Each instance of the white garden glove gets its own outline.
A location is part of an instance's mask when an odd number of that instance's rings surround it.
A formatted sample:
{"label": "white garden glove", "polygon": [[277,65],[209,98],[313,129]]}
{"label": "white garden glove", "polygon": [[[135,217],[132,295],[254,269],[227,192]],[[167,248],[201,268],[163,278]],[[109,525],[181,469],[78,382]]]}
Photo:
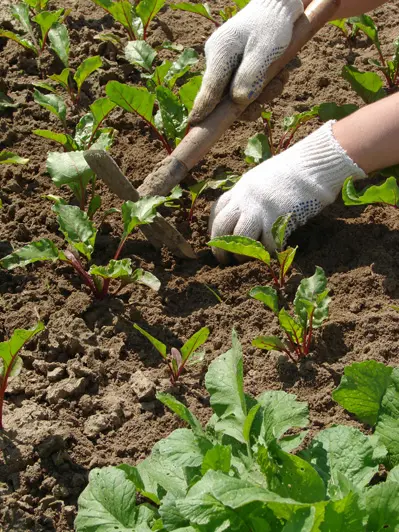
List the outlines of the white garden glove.
{"label": "white garden glove", "polygon": [[301,0],[251,0],[248,5],[216,31],[207,41],[205,47],[205,52],[207,67],[204,75],[201,89],[196,99],[190,118],[190,123],[195,124],[203,120],[218,104],[229,82],[234,75],[230,91],[232,99],[236,102],[247,105],[257,97],[261,92],[268,67],[285,51],[291,41],[294,23],[303,12],[303,5]]}
{"label": "white garden glove", "polygon": [[[289,213],[293,213],[287,232],[287,236],[300,225],[304,225],[309,219],[317,214],[325,207],[335,201],[346,178],[353,176],[354,180],[365,178],[366,174],[356,165],[334,137],[332,129],[334,121],[330,121],[315,132],[286,151],[268,160],[246,173],[232,189],[221,196],[217,202],[213,205],[209,223],[212,238],[232,234],[244,236],[261,241],[271,251],[275,248],[271,231],[273,224],[279,216]],[[214,249],[215,256],[222,263],[228,262],[229,256],[224,250]]]}

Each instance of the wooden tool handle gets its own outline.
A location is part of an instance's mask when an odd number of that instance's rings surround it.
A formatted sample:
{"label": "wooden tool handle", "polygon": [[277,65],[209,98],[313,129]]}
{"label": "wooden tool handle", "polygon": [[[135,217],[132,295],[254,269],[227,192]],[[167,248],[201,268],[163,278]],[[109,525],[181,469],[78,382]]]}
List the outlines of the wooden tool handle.
{"label": "wooden tool handle", "polygon": [[[236,104],[227,96],[201,124],[192,128],[173,153],[161,162],[153,172],[149,174],[138,190],[141,196],[158,194],[166,195],[179,183],[185,178],[190,170],[201,161],[213,146],[239,117],[245,109],[247,105]],[[281,70],[293,59],[304,45],[323,27],[326,22],[333,19],[334,13],[340,4],[340,0],[313,0],[308,6],[305,12],[296,22],[291,43],[283,55],[279,58],[269,67],[264,86],[266,87]]]}

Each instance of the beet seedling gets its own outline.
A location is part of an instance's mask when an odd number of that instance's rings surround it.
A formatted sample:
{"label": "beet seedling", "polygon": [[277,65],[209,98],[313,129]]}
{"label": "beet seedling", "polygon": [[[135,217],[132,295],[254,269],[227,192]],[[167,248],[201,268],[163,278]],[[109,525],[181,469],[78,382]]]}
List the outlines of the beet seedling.
{"label": "beet seedling", "polygon": [[40,261],[62,261],[73,267],[96,298],[102,299],[109,294],[110,283],[114,280],[119,280],[119,286],[112,296],[127,284],[136,283],[145,285],[157,291],[160,286],[159,280],[152,274],[141,269],[133,270],[131,258],[119,260],[120,255],[127,240],[131,233],[141,225],[149,224],[154,221],[157,208],[164,204],[181,196],[181,189],[176,187],[169,197],[156,196],[152,197],[145,197],[136,202],[127,201],[122,206],[122,215],[124,230],[118,247],[113,259],[105,266],[91,265],[87,270],[82,263],[81,256],[90,263],[96,240],[97,230],[87,214],[75,206],[67,205],[62,199],[55,197],[49,197],[55,201],[53,209],[56,214],[60,230],[65,239],[67,249],[61,251],[50,239],[43,239],[29,244],[17,250],[0,260],[0,265],[5,269],[10,270]]}
{"label": "beet seedling", "polygon": [[316,266],[316,272],[312,277],[302,280],[298,288],[294,301],[294,316],[284,309],[279,310],[277,293],[272,287],[256,287],[249,292],[250,296],[266,305],[278,318],[280,326],[284,333],[284,340],[276,336],[261,336],[253,340],[252,344],[256,347],[269,351],[277,351],[285,354],[296,363],[309,355],[314,330],[322,326],[323,322],[328,318],[328,309],[331,300],[328,296],[327,279],[322,268]]}
{"label": "beet seedling", "polygon": [[36,326],[31,329],[16,329],[9,340],[0,343],[0,430],[3,430],[3,415],[4,397],[7,386],[10,379],[19,375],[23,365],[23,362],[21,358],[18,354],[24,345],[34,336],[45,329],[43,322],[39,322]]}
{"label": "beet seedling", "polygon": [[0,151],[0,164],[14,164],[23,165],[28,163],[30,159],[21,157],[13,152],[7,150],[4,150]]}
{"label": "beet seedling", "polygon": [[[221,23],[213,17],[207,2],[194,4],[187,2],[181,2],[176,4],[170,4],[170,7],[174,10],[179,10],[193,13],[202,17],[208,20],[213,23],[216,27],[220,27]],[[247,4],[248,4],[249,0],[234,0],[235,6],[228,6],[224,9],[219,11],[218,13],[222,20],[224,22],[231,18],[241,9]]]}
{"label": "beet seedling", "polygon": [[[136,324],[134,324],[134,328],[140,332],[145,337],[146,337],[157,350],[166,362],[170,373],[170,378],[172,385],[176,384],[187,364],[192,365],[202,361],[205,353],[195,353],[198,348],[205,343],[209,336],[210,332],[206,327],[202,328],[191,336],[184,344],[179,351],[179,349],[172,347],[169,354],[167,346]],[[193,355],[197,355],[194,360]]]}
{"label": "beet seedling", "polygon": [[392,206],[395,208],[399,208],[399,189],[396,177],[389,177],[382,185],[376,186],[371,186],[367,187],[361,191],[357,192],[352,178],[348,178],[344,183],[342,193],[344,204],[348,206],[359,205],[366,205],[378,203]]}
{"label": "beet seedling", "polygon": [[189,190],[191,198],[191,205],[189,214],[188,218],[191,223],[193,217],[195,204],[199,197],[207,190],[220,190],[225,191],[229,190],[238,182],[241,177],[240,175],[226,174],[225,176],[217,179],[210,179],[198,182],[193,185],[189,187]]}

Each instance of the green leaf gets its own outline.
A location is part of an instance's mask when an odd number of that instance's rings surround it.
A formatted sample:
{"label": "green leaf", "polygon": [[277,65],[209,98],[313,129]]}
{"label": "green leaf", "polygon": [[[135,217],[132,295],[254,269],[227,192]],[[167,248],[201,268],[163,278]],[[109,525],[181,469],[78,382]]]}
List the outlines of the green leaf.
{"label": "green leaf", "polygon": [[292,248],[290,247],[285,250],[281,252],[277,252],[276,255],[281,268],[282,278],[284,278],[285,277],[293,262],[295,258],[298,247]]}
{"label": "green leaf", "polygon": [[137,330],[151,342],[151,343],[157,350],[164,359],[168,359],[167,352],[167,347],[165,344],[158,340],[149,333],[136,324],[132,326]]}
{"label": "green leaf", "polygon": [[76,147],[75,143],[71,136],[63,133],[59,133],[48,130],[37,129],[32,131],[33,134],[53,141],[60,144],[68,151],[73,151]]}
{"label": "green leaf", "polygon": [[308,407],[306,403],[298,401],[296,395],[291,394],[281,391],[269,391],[261,394],[257,399],[262,408],[261,412],[263,417],[258,417],[255,421],[253,427],[254,434],[257,434],[260,442],[267,445],[272,441],[280,438],[289,430],[295,428],[302,428],[308,425]]}
{"label": "green leaf", "polygon": [[353,66],[343,66],[343,76],[350,84],[352,88],[363,100],[367,104],[377,101],[385,97],[385,93],[383,89],[383,82],[377,74],[373,72],[361,72]]}
{"label": "green leaf", "polygon": [[[182,419],[184,421],[189,424],[193,431],[197,434],[203,434],[203,430],[201,424],[194,414],[182,403],[173,396],[167,393],[157,392],[156,398]],[[166,345],[165,347],[165,355],[166,353]],[[137,326],[137,329],[141,331]]]}
{"label": "green leaf", "polygon": [[89,261],[93,252],[97,231],[86,213],[76,206],[68,205],[61,203],[57,203],[53,206],[53,210],[58,214],[57,219],[60,230],[64,235],[69,244],[79,252],[86,256]]}
{"label": "green leaf", "polygon": [[142,40],[137,40],[135,41],[129,41],[125,48],[125,57],[130,63],[141,67],[150,72],[152,65],[157,53],[146,41]]}
{"label": "green leaf", "polygon": [[57,55],[66,68],[69,64],[70,42],[69,35],[66,25],[57,23],[50,29],[48,34],[49,40],[51,44],[51,48]]}
{"label": "green leaf", "polygon": [[161,196],[149,196],[140,198],[137,202],[127,201],[122,206],[122,216],[124,224],[124,230],[123,237],[126,238],[137,226],[142,225],[149,224],[154,221],[157,213],[157,208],[169,200],[168,198]]}
{"label": "green leaf", "polygon": [[292,213],[288,213],[277,218],[272,227],[272,235],[277,249],[281,250],[285,246],[287,235],[287,228],[292,217]]}
{"label": "green leaf", "polygon": [[23,28],[23,30],[31,36],[33,35],[33,32],[30,20],[29,7],[24,3],[20,3],[15,5],[11,6],[11,12],[14,17],[19,21]]}
{"label": "green leaf", "polygon": [[43,11],[37,14],[32,20],[36,22],[40,26],[41,32],[41,46],[43,47],[50,29],[59,22],[60,19],[64,12],[64,9],[60,9],[56,11]]}
{"label": "green leaf", "polygon": [[23,165],[28,163],[30,159],[26,158],[23,158],[14,153],[10,151],[5,150],[1,150],[3,151],[0,151],[0,164],[18,164]]}
{"label": "green leaf", "polygon": [[209,246],[214,247],[236,254],[254,258],[260,260],[270,266],[270,255],[261,243],[255,240],[246,237],[236,236],[222,236],[214,239],[207,243]]}
{"label": "green leaf", "polygon": [[4,38],[9,39],[13,41],[27,49],[30,50],[36,54],[34,55],[38,55],[38,51],[35,45],[30,41],[18,35],[11,31],[0,29],[0,38]]}
{"label": "green leaf", "polygon": [[293,132],[295,130],[301,125],[317,117],[319,112],[319,106],[315,106],[306,112],[298,113],[292,116],[284,118],[283,125],[284,130]]}
{"label": "green leaf", "polygon": [[231,461],[231,447],[222,445],[216,445],[207,451],[204,457],[201,467],[201,471],[202,475],[205,475],[207,471],[211,470],[225,472],[223,473],[228,473],[230,469]]}
{"label": "green leaf", "polygon": [[1,91],[0,92],[0,112],[5,110],[9,108],[17,108],[18,106],[18,104],[13,103],[13,101],[5,94]]}
{"label": "green leaf", "polygon": [[232,340],[232,348],[227,352],[219,357],[210,364],[205,379],[205,385],[210,395],[210,404],[218,419],[215,426],[216,431],[220,430],[240,441],[244,442],[243,433],[243,428],[245,420],[247,416],[247,410],[243,384],[243,363],[241,346],[235,331],[233,329]]}
{"label": "green leaf", "polygon": [[244,439],[246,443],[250,443],[251,437],[251,433],[254,421],[256,416],[258,412],[261,407],[261,403],[257,403],[249,411],[244,423],[243,429],[243,433]]}
{"label": "green leaf", "polygon": [[204,437],[198,436],[192,431],[188,429],[177,429],[166,438],[159,441],[156,446],[158,452],[176,466],[183,467],[200,467],[206,454],[212,447],[212,443]]}
{"label": "green leaf", "polygon": [[261,336],[256,338],[252,342],[253,346],[263,350],[270,351],[274,351],[284,352],[287,348],[283,341],[279,338],[275,336]]}
{"label": "green leaf", "polygon": [[59,259],[59,251],[53,242],[48,239],[43,239],[31,243],[19,249],[14,251],[9,255],[1,259],[0,263],[2,267],[8,270],[11,270],[17,267],[23,267],[29,264],[39,261],[45,261],[50,260],[54,262]]}
{"label": "green leaf", "polygon": [[124,27],[128,29],[132,28],[133,23],[134,13],[133,6],[127,1],[102,1],[94,0],[94,2],[102,7],[108,11],[114,18],[117,22],[121,23]]}
{"label": "green leaf", "polygon": [[376,203],[381,203],[396,206],[399,204],[399,188],[395,177],[389,177],[382,185],[376,186],[371,186],[364,189],[363,191],[357,192],[354,186],[353,178],[348,178],[344,183],[342,191],[342,195],[345,205],[366,205]]}
{"label": "green leaf", "polygon": [[348,116],[358,110],[360,108],[356,105],[352,104],[345,104],[341,106],[334,103],[323,103],[318,106],[318,114],[320,119],[324,122],[331,120],[339,120]]}
{"label": "green leaf", "polygon": [[91,199],[88,206],[87,213],[89,218],[92,219],[96,212],[100,209],[102,204],[102,200],[100,195],[93,195]]}
{"label": "green leaf", "polygon": [[14,359],[18,353],[27,342],[31,340],[31,338],[46,328],[42,322],[38,322],[35,326],[30,329],[16,329],[14,330],[10,339],[0,343],[0,359],[2,362],[0,369],[0,376],[4,376],[10,366],[14,366],[11,371],[14,373],[9,376],[11,377],[16,376],[21,368],[22,360],[18,357],[18,362]]}
{"label": "green leaf", "polygon": [[370,360],[359,363],[354,363],[344,368],[344,375],[339,386],[332,394],[333,399],[344,408],[355,415],[361,422],[374,426],[377,422],[383,398],[391,381],[391,377],[393,368],[377,362],[373,360]]}
{"label": "green leaf", "polygon": [[249,139],[246,147],[244,151],[245,157],[246,155],[245,161],[249,164],[258,164],[272,157],[272,154],[268,139],[266,135],[262,133],[258,133]]}
{"label": "green leaf", "polygon": [[82,151],[75,151],[66,153],[52,152],[48,153],[46,164],[46,167],[53,181],[57,187],[64,185],[70,186],[79,199],[80,198],[83,190],[85,190],[88,184],[94,175],[84,158]]}
{"label": "green leaf", "polygon": [[94,125],[97,127],[105,120],[116,106],[116,104],[106,97],[97,99],[94,103],[90,105],[90,110],[94,118]]}
{"label": "green leaf", "polygon": [[364,532],[363,520],[365,516],[365,512],[361,509],[358,501],[359,497],[354,493],[349,493],[345,498],[338,500],[329,502],[325,509],[324,521],[320,526],[320,532],[343,532],[347,531],[354,532]]}
{"label": "green leaf", "polygon": [[93,265],[90,267],[89,274],[99,276],[105,279],[116,279],[125,277],[129,277],[132,273],[131,259],[127,258],[128,259],[116,260],[112,260],[105,266],[99,266]]}
{"label": "green leaf", "polygon": [[269,309],[273,311],[274,314],[278,315],[279,312],[278,297],[276,290],[270,287],[265,287],[257,286],[250,290],[249,296],[265,304]]}
{"label": "green leaf", "polygon": [[109,42],[113,44],[118,49],[121,45],[121,38],[117,35],[113,33],[109,32],[103,32],[105,33],[101,33],[94,36],[94,39],[99,40],[105,42]]}
{"label": "green leaf", "polygon": [[312,314],[313,320],[312,324],[314,329],[320,327],[324,321],[328,318],[328,310],[331,299],[328,297],[327,280],[323,268],[317,267],[314,276],[302,280],[297,290],[294,302],[295,312],[300,319],[303,328],[307,327]]}
{"label": "green leaf", "polygon": [[110,100],[127,111],[136,113],[149,123],[153,123],[153,111],[155,100],[155,95],[151,94],[148,90],[144,88],[134,87],[114,81],[109,81],[106,87],[106,93]]}
{"label": "green leaf", "polygon": [[188,2],[181,2],[174,4],[170,4],[171,9],[185,11],[197,14],[213,22],[215,21],[211,14],[209,6],[207,3],[199,4],[192,4]]}
{"label": "green leaf", "polygon": [[299,454],[314,467],[322,477],[328,489],[329,496],[333,498],[341,495],[340,490],[341,483],[340,477],[346,478],[355,488],[362,489],[367,485],[378,470],[378,463],[374,457],[374,448],[370,439],[359,430],[352,427],[339,425],[322,431],[316,435],[308,448]]}
{"label": "green leaf", "polygon": [[298,344],[302,343],[304,332],[305,332],[303,326],[284,309],[281,309],[279,313],[279,323],[283,330],[287,332],[290,336],[293,342],[298,345]]}
{"label": "green leaf", "polygon": [[86,59],[80,64],[75,73],[74,78],[77,85],[78,93],[79,94],[81,90],[83,84],[86,79],[94,72],[100,68],[103,64],[102,60],[100,56],[94,56]]}
{"label": "green leaf", "polygon": [[365,14],[355,17],[351,17],[349,20],[350,23],[353,24],[369,38],[377,48],[381,52],[381,48],[379,38],[378,30],[372,18]]}
{"label": "green leaf", "polygon": [[[155,86],[159,86],[163,85],[165,78],[165,77],[169,70],[172,65],[172,61],[166,60],[161,63],[163,64],[157,66],[154,70],[153,74],[149,78],[153,83]],[[147,75],[143,74],[143,78]]]}
{"label": "green leaf", "polygon": [[267,485],[269,489],[283,497],[289,498],[304,503],[314,503],[325,499],[326,491],[323,480],[312,466],[300,457],[282,451],[278,445],[273,441],[269,443],[267,448],[261,446],[258,450],[256,458],[267,481]]}
{"label": "green leaf", "polygon": [[59,118],[63,124],[65,124],[66,118],[66,106],[64,101],[58,96],[54,94],[49,94],[45,95],[36,90],[35,90],[33,95],[34,101],[40,105]]}
{"label": "green leaf", "polygon": [[399,369],[395,368],[391,375],[391,381],[382,399],[378,421],[375,430],[375,434],[379,437],[379,441],[388,449],[388,464],[389,468],[399,465]]}
{"label": "green leaf", "polygon": [[115,467],[108,467],[101,469],[93,469],[89,475],[89,483],[78,499],[79,511],[75,522],[76,532],[108,532],[112,530],[126,531],[131,530],[150,530],[150,524],[154,517],[154,511],[147,505],[136,506],[136,489],[134,483],[128,479],[124,471]]}
{"label": "green leaf", "polygon": [[68,91],[69,87],[69,76],[71,71],[69,68],[65,68],[59,75],[55,74],[49,77],[53,80],[60,84],[64,89]]}
{"label": "green leaf", "polygon": [[394,531],[398,530],[399,526],[399,483],[389,482],[385,482],[373,486],[367,490],[365,498],[365,506],[368,516],[367,524],[365,530],[372,532],[377,531],[381,531],[386,529]]}
{"label": "green leaf", "polygon": [[148,287],[155,291],[159,291],[161,284],[160,280],[155,276],[151,273],[143,270],[144,269],[139,268],[134,271],[132,275],[128,281],[131,283],[137,283]]}
{"label": "green leaf", "polygon": [[191,354],[195,352],[199,347],[205,343],[209,336],[210,332],[209,328],[203,327],[189,338],[182,347],[180,351],[181,351],[182,359],[184,363],[190,358]]}
{"label": "green leaf", "polygon": [[196,51],[191,48],[187,48],[180,55],[172,64],[169,69],[165,77],[165,82],[167,82],[169,88],[172,89],[178,79],[185,75],[190,69],[192,65],[195,65],[198,61],[198,55]]}
{"label": "green leaf", "polygon": [[179,97],[181,101],[187,110],[188,113],[190,113],[194,105],[195,99],[200,89],[202,82],[202,76],[194,76],[186,83],[179,89]]}
{"label": "green leaf", "polygon": [[158,13],[165,4],[165,0],[141,0],[138,4],[136,8],[136,13],[140,17],[142,22],[145,29],[147,28],[149,24]]}
{"label": "green leaf", "polygon": [[160,86],[156,88],[156,95],[162,120],[162,128],[168,139],[176,141],[177,138],[183,138],[187,125],[187,117],[185,109],[173,92],[167,88]]}

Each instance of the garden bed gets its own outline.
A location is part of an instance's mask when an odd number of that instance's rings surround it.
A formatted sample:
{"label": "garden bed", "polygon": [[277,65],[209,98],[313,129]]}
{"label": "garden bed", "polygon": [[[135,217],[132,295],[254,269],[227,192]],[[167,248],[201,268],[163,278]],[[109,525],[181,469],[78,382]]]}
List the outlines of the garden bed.
{"label": "garden bed", "polygon": [[[11,382],[6,397],[4,417],[5,432],[0,435],[0,521],[5,531],[72,530],[78,496],[87,484],[88,471],[95,467],[125,462],[133,464],[148,455],[154,443],[179,426],[180,422],[155,399],[154,391],[170,389],[168,374],[161,358],[132,326],[136,322],[168,345],[177,346],[204,325],[211,329],[203,365],[190,367],[172,392],[204,422],[210,412],[203,380],[208,363],[230,347],[232,326],[236,329],[244,348],[245,389],[253,396],[265,390],[285,390],[310,404],[311,429],[319,430],[338,422],[355,423],[330,397],[347,364],[372,358],[391,365],[399,364],[399,313],[392,308],[399,300],[399,218],[396,210],[387,206],[345,207],[340,199],[289,239],[300,248],[285,292],[291,298],[302,277],[313,275],[316,264],[325,270],[332,299],[329,321],[317,334],[311,356],[298,365],[250,346],[254,336],[277,333],[277,320],[258,302],[247,297],[250,288],[270,281],[266,269],[258,263],[220,267],[207,246],[207,223],[211,201],[220,193],[209,192],[197,202],[192,223],[188,223],[189,196],[184,194],[183,209],[161,211],[188,239],[199,256],[193,261],[174,258],[167,249],[157,252],[139,233],[129,239],[123,255],[161,279],[161,290],[157,293],[136,284],[125,288],[116,296],[96,302],[69,266],[55,264],[39,264],[11,271],[0,270],[0,338],[7,339],[15,328],[32,326],[40,317],[47,329],[23,351],[24,370]],[[45,171],[46,153],[55,149],[53,144],[30,133],[35,129],[57,129],[56,119],[33,101],[33,83],[40,80],[32,55],[13,43],[0,39],[0,86],[19,106],[0,115],[0,149],[8,149],[30,159],[26,166],[0,166],[2,209],[0,213],[0,258],[30,241],[46,237],[61,242],[50,203],[43,195],[58,194],[70,201],[68,190],[56,188]],[[364,37],[359,37],[351,52],[337,28],[325,27],[292,64],[291,80],[283,95],[272,107],[278,134],[282,118],[324,102],[362,104],[340,73],[346,63],[366,69],[367,59],[376,55]],[[110,30],[125,36],[119,27],[89,0],[67,2],[62,5],[72,10],[66,21],[71,37],[72,67],[91,55],[102,55],[104,65],[83,87],[81,103],[84,107],[105,93],[105,84],[111,80],[134,84],[141,80],[137,69],[115,55],[114,47],[93,39],[99,31]],[[161,144],[141,120],[117,109],[106,123],[118,131],[111,153],[124,172],[137,186],[165,155]],[[191,175],[189,182],[217,176],[227,170],[240,174],[248,168],[242,153],[250,136],[263,130],[261,121],[252,124],[237,122]],[[167,40],[191,47],[202,55],[204,42],[213,30],[213,24],[196,16],[164,8],[150,27],[149,41],[154,47]],[[383,50],[387,53],[399,32],[399,0],[394,0],[373,13],[379,26]],[[114,256],[120,233],[118,217],[111,217],[100,228],[94,259],[100,265]],[[46,76],[61,71],[60,62],[49,54],[43,55],[43,68]],[[102,186],[103,208],[120,207],[121,202]],[[77,125],[79,111],[68,114],[68,128]],[[317,121],[302,129],[302,136],[317,127]],[[213,1],[214,13],[229,2]],[[143,401],[139,398],[144,384],[148,387]],[[4,11],[9,2],[0,0],[0,9]],[[165,49],[159,57],[168,58],[171,52]],[[221,303],[209,289],[219,293]]]}

